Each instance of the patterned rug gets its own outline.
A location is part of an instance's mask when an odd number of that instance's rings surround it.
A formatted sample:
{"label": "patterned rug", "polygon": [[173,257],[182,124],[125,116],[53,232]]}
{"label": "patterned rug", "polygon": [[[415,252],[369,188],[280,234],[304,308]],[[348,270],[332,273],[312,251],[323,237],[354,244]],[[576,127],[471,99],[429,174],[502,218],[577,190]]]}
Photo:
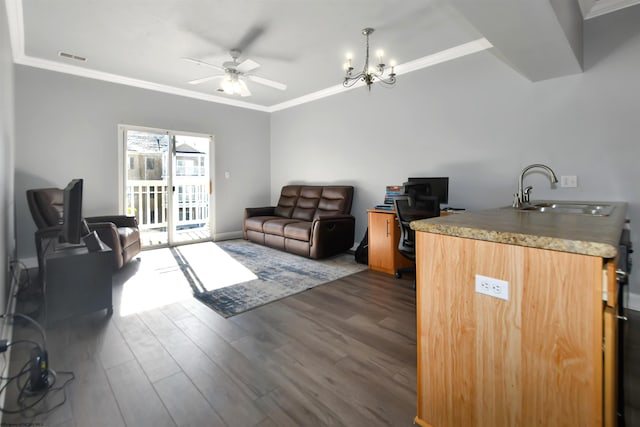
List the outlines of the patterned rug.
{"label": "patterned rug", "polygon": [[321,260],[313,260],[263,246],[243,240],[232,240],[213,243],[209,242],[182,246],[170,249],[192,288],[195,297],[221,315],[226,318],[340,278],[367,269],[366,265],[356,263],[353,255],[347,253]]}

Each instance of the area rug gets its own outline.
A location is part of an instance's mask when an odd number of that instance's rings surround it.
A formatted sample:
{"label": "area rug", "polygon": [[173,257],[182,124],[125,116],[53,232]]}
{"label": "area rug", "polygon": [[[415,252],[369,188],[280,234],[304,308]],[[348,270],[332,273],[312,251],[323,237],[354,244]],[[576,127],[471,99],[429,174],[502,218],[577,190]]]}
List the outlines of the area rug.
{"label": "area rug", "polygon": [[366,269],[368,266],[355,263],[354,255],[346,253],[322,260],[313,260],[242,240],[232,240],[213,243],[209,242],[182,246],[172,249],[175,258],[192,288],[195,297],[222,316],[226,318],[335,280]]}

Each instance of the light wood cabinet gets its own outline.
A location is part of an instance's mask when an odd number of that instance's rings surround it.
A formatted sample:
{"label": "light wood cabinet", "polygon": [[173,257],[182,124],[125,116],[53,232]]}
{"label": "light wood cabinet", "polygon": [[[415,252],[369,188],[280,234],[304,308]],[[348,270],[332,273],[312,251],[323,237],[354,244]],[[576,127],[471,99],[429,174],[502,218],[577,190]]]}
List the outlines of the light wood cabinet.
{"label": "light wood cabinet", "polygon": [[398,268],[407,267],[413,265],[413,262],[402,255],[398,250],[398,245],[401,233],[395,212],[391,211],[368,210],[368,264],[370,269],[390,274],[394,274]]}
{"label": "light wood cabinet", "polygon": [[[416,423],[422,426],[443,427],[564,425],[569,426],[615,426],[617,311],[615,293],[615,266],[612,259],[421,232],[416,232],[417,250],[417,339],[418,357],[417,412]],[[508,301],[475,292],[475,274],[496,278],[508,282]],[[603,290],[607,293],[607,301],[603,302]]]}

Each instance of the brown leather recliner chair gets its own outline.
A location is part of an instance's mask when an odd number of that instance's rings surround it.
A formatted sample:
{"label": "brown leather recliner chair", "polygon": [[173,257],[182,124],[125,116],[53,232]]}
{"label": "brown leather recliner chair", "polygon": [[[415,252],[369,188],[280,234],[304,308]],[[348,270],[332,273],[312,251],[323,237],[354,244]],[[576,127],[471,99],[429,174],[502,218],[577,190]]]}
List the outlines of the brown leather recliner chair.
{"label": "brown leather recliner chair", "polygon": [[[110,215],[106,216],[85,217],[90,231],[96,231],[102,242],[112,249],[114,269],[119,269],[137,255],[141,249],[140,235],[136,218],[122,215]],[[35,234],[35,240],[39,266],[41,266],[42,246],[42,239],[49,238],[55,238],[60,234],[63,212],[63,190],[57,188],[27,189],[27,199],[29,208],[34,221],[38,229]]]}

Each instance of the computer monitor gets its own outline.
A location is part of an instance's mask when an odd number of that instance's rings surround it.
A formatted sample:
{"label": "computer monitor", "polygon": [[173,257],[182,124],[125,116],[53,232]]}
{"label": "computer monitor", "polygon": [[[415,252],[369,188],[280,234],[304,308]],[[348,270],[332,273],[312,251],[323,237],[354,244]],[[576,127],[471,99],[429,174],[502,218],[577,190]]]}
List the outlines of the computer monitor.
{"label": "computer monitor", "polygon": [[405,189],[405,193],[418,197],[421,195],[426,196],[433,196],[437,197],[440,204],[448,204],[448,189],[449,177],[410,177],[407,182],[404,183]]}
{"label": "computer monitor", "polygon": [[83,183],[83,179],[73,179],[65,188],[63,194],[63,222],[60,234],[61,239],[66,243],[75,244],[80,244],[85,233],[82,212],[82,203]]}

